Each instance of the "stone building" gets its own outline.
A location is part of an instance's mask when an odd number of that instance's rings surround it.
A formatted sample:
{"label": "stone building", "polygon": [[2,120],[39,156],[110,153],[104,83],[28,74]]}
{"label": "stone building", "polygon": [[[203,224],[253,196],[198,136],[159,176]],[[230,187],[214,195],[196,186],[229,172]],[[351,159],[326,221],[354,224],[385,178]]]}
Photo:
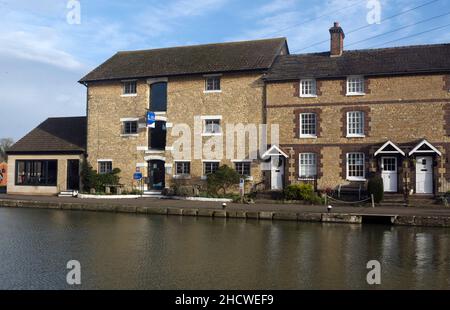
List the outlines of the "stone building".
{"label": "stone building", "polygon": [[450,142],[450,44],[349,51],[343,50],[345,34],[337,22],[330,30],[331,37],[330,52],[280,56],[265,77],[267,99],[266,104],[268,124],[280,124],[280,148],[289,156],[285,160],[285,184],[301,182],[315,182],[319,190],[332,189],[349,183],[364,184],[371,174],[382,175],[386,192],[412,192],[420,194],[432,194],[449,190],[447,183],[450,173],[448,161]]}
{"label": "stone building", "polygon": [[[249,156],[250,149],[238,156],[237,151],[226,157],[227,124],[257,125],[264,124],[264,85],[262,77],[272,65],[277,56],[289,53],[286,39],[275,39],[171,48],[118,53],[80,80],[87,88],[87,111],[88,129],[87,148],[88,160],[92,166],[100,172],[107,172],[114,168],[121,169],[121,182],[129,186],[137,186],[137,182],[133,180],[133,175],[137,170],[145,174],[147,191],[156,192],[170,186],[175,180],[189,184],[202,184],[208,174],[225,164],[236,169],[254,184],[260,182],[262,178],[257,158]],[[219,139],[223,155],[211,156],[194,150],[194,146],[203,148],[211,139]],[[177,145],[180,127],[190,129],[191,147]],[[189,150],[186,156],[174,156],[174,147],[179,151]],[[152,129],[147,126],[149,112],[155,120]]]}
{"label": "stone building", "polygon": [[63,118],[50,118],[46,120],[17,142],[8,150],[8,178],[7,188],[8,194],[55,195],[67,191],[77,191],[80,187],[80,164],[85,155],[86,135],[86,117],[65,117]]}

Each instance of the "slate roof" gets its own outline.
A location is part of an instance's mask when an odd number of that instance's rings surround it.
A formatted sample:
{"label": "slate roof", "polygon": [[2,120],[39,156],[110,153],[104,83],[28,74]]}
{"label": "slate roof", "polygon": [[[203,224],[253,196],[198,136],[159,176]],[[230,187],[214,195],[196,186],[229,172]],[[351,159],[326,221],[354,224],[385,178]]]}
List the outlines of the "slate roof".
{"label": "slate roof", "polygon": [[85,152],[86,146],[87,134],[86,117],[65,117],[63,118],[49,118],[18,141],[8,150],[8,154],[35,153],[81,153]]}
{"label": "slate roof", "polygon": [[336,78],[351,75],[363,75],[367,76],[382,75],[412,74],[419,73],[450,72],[450,44],[440,44],[438,45],[428,45],[397,47],[393,48],[359,50],[349,51],[344,51],[342,56],[338,57],[330,57],[330,52],[296,55],[279,56],[272,67],[264,78],[267,81],[296,80],[307,77],[314,78]]}
{"label": "slate roof", "polygon": [[273,62],[283,46],[287,46],[286,38],[271,39],[190,46],[134,51],[119,52],[81,79],[81,83],[86,82],[104,80],[161,77],[194,74],[202,74],[239,71],[266,70],[272,66]]}

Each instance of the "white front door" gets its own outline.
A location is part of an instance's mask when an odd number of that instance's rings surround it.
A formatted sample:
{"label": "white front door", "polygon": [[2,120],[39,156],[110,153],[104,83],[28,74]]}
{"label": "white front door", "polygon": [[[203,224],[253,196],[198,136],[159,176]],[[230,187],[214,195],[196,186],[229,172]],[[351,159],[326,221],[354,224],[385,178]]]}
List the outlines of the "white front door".
{"label": "white front door", "polygon": [[397,162],[397,158],[395,157],[382,157],[381,161],[382,161],[381,167],[382,169],[382,176],[384,187],[384,191],[387,192],[398,192],[398,183]]}
{"label": "white front door", "polygon": [[416,158],[416,194],[433,194],[433,157],[422,157],[420,156]]}
{"label": "white front door", "polygon": [[284,159],[280,156],[273,156],[271,159],[271,189],[274,190],[282,190],[283,188],[284,165]]}

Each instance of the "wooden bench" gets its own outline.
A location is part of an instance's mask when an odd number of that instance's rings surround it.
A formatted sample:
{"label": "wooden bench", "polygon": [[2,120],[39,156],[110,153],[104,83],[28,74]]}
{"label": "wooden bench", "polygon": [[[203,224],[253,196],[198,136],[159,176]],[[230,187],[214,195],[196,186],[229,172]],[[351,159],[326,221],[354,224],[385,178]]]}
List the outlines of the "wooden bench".
{"label": "wooden bench", "polygon": [[355,183],[357,182],[353,183],[352,183],[344,185],[339,185],[336,190],[338,195],[338,198],[341,198],[341,195],[354,195],[358,197],[358,200],[362,200],[363,193],[366,191],[366,184],[361,182]]}

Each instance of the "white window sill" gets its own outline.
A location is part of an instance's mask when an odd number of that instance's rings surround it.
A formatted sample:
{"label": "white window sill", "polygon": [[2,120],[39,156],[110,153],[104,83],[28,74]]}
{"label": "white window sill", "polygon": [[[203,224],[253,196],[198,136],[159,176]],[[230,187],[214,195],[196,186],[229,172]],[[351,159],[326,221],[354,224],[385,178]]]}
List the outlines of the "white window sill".
{"label": "white window sill", "polygon": [[215,93],[222,93],[222,90],[204,90],[203,92],[204,94]]}
{"label": "white window sill", "polygon": [[202,133],[202,137],[206,137],[217,136],[222,136],[222,133]]}
{"label": "white window sill", "polygon": [[364,138],[367,136],[363,135],[359,135],[351,134],[353,135],[348,135],[345,137],[350,138]]}
{"label": "white window sill", "polygon": [[365,178],[348,177],[347,177],[347,181],[360,182],[364,182],[368,180]]}
{"label": "white window sill", "polygon": [[298,180],[301,181],[314,181],[318,178],[299,177]]}
{"label": "white window sill", "polygon": [[317,139],[317,135],[302,135],[301,133],[300,138],[301,139]]}
{"label": "white window sill", "polygon": [[121,134],[121,137],[139,137],[139,134]]}
{"label": "white window sill", "polygon": [[319,96],[315,95],[300,95],[300,98],[316,98]]}
{"label": "white window sill", "polygon": [[122,94],[121,97],[137,97],[137,94]]}
{"label": "white window sill", "polygon": [[349,97],[354,96],[364,96],[367,94],[363,93],[348,93],[345,95]]}
{"label": "white window sill", "polygon": [[254,180],[253,176],[246,176],[245,179],[247,181],[253,181]]}
{"label": "white window sill", "polygon": [[207,176],[202,176],[201,179],[202,180],[204,181],[207,180]]}
{"label": "white window sill", "polygon": [[189,175],[174,175],[173,178],[175,179],[179,179],[186,180],[191,179],[191,176]]}

